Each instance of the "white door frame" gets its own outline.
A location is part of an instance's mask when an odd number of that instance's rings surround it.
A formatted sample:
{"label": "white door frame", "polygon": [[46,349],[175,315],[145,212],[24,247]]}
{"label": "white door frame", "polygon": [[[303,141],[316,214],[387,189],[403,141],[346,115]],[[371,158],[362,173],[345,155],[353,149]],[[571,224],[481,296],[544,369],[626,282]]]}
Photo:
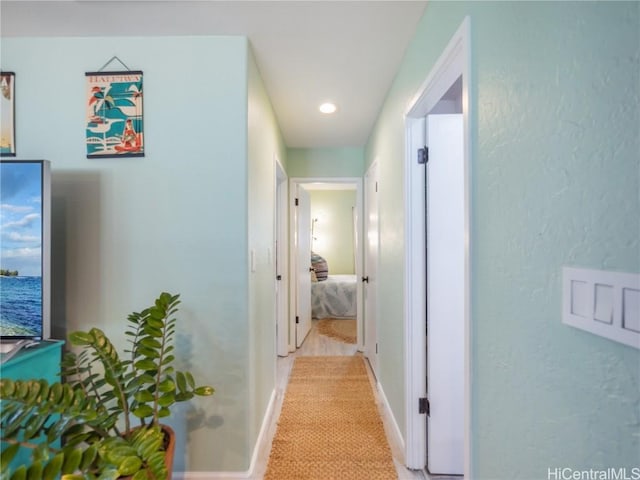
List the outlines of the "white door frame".
{"label": "white door frame", "polygon": [[[298,185],[318,183],[356,184],[356,212],[357,216],[356,249],[355,273],[358,280],[362,278],[363,257],[362,234],[363,229],[362,216],[363,209],[362,202],[362,177],[290,177],[289,182],[289,205],[293,206],[295,201],[295,194]],[[289,284],[290,300],[289,331],[295,331],[295,294],[297,286],[297,272],[295,261],[293,234],[295,234],[294,209],[291,206],[289,215],[290,233],[290,260],[289,265],[290,279]],[[357,342],[359,351],[363,351],[364,347],[363,322],[363,302],[362,281],[357,281]],[[295,340],[290,338],[289,345],[289,352],[296,351]]]}
{"label": "white door frame", "polygon": [[426,417],[418,411],[418,399],[426,395],[426,348],[425,325],[426,300],[425,201],[424,197],[425,187],[424,166],[417,163],[417,151],[425,145],[425,117],[433,108],[458,78],[462,75],[462,97],[464,132],[464,232],[465,236],[464,349],[464,398],[465,417],[464,464],[465,478],[469,478],[471,463],[471,318],[470,305],[472,285],[470,275],[471,253],[470,222],[471,169],[470,96],[470,19],[466,17],[435,64],[414,98],[405,114],[406,149],[405,156],[405,240],[405,282],[405,339],[407,347],[405,358],[406,392],[406,427],[405,452],[407,467],[414,469],[423,469],[426,464]]}
{"label": "white door frame", "polygon": [[[289,242],[288,231],[288,190],[287,175],[276,154],[274,153],[276,205],[274,249],[276,257],[277,266],[275,283],[276,295],[276,351],[278,356],[284,356],[288,355],[289,336],[288,313],[289,298],[288,267]],[[280,280],[276,279],[279,274]]]}

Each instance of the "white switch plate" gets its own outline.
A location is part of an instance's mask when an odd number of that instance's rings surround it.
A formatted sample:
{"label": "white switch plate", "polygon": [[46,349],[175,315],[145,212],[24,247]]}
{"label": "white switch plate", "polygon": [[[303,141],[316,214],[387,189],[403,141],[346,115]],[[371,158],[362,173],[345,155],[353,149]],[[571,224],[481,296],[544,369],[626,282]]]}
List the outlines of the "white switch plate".
{"label": "white switch plate", "polygon": [[562,322],[566,324],[615,341],[640,349],[640,274],[576,268],[570,267],[563,267],[563,303]]}

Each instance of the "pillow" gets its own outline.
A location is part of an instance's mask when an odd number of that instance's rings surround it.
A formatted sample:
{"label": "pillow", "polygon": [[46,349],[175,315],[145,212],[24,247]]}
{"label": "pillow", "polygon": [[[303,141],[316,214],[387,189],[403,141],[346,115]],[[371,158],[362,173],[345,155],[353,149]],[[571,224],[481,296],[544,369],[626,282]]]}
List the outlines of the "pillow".
{"label": "pillow", "polygon": [[312,268],[314,269],[316,277],[318,281],[322,281],[327,280],[328,274],[328,266],[326,260],[322,257],[316,253],[312,252],[311,257]]}

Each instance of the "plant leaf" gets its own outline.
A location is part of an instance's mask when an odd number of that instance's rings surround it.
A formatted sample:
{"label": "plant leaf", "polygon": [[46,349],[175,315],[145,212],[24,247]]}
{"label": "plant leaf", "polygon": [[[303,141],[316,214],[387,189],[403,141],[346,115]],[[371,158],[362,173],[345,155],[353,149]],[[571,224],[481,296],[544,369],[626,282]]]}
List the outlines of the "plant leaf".
{"label": "plant leaf", "polygon": [[166,378],[165,380],[161,382],[158,386],[158,390],[161,392],[165,393],[175,391],[176,387],[175,384],[171,378]]}
{"label": "plant leaf", "polygon": [[134,474],[139,471],[142,466],[142,460],[136,456],[128,456],[121,461],[118,466],[118,473],[122,476],[129,476]]}
{"label": "plant leaf", "polygon": [[63,453],[58,453],[45,467],[42,476],[44,480],[54,480],[60,473],[64,462],[67,456]]}
{"label": "plant leaf", "polygon": [[187,390],[187,386],[185,376],[183,372],[177,371],[176,374],[176,381],[178,388],[180,392],[184,392]]}
{"label": "plant leaf", "polygon": [[26,480],[27,473],[27,469],[25,465],[21,465],[16,468],[16,469],[11,476],[11,480]]}
{"label": "plant leaf", "polygon": [[79,331],[75,331],[68,335],[69,340],[72,345],[77,346],[87,346],[92,344],[94,340],[93,336],[87,332]]}
{"label": "plant leaf", "polygon": [[152,371],[157,369],[157,367],[156,363],[151,360],[145,359],[141,359],[143,360],[140,360],[135,363],[135,367],[140,370],[148,371]]}
{"label": "plant leaf", "polygon": [[9,464],[16,454],[20,448],[20,444],[16,443],[14,444],[10,444],[7,448],[3,449],[0,455],[0,470],[3,471],[9,467]]}
{"label": "plant leaf", "polygon": [[37,461],[32,463],[29,467],[27,471],[27,480],[40,480],[42,477],[43,469],[43,465],[41,461]]}
{"label": "plant leaf", "polygon": [[132,412],[136,417],[141,418],[145,418],[150,416],[153,415],[153,409],[149,406],[145,404],[141,405],[140,405]]}
{"label": "plant leaf", "polygon": [[64,462],[62,465],[62,474],[70,474],[75,472],[79,468],[82,458],[82,450],[77,449],[73,449],[64,454]]}
{"label": "plant leaf", "polygon": [[194,388],[194,392],[196,395],[203,396],[209,396],[214,394],[215,390],[213,387],[209,386],[202,386],[195,389]]}

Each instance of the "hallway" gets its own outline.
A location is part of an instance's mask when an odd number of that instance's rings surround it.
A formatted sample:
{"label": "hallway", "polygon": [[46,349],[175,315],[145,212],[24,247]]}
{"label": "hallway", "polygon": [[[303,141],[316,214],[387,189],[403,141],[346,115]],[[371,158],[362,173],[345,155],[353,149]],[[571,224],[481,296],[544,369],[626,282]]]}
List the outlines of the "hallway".
{"label": "hallway", "polygon": [[[356,345],[347,344],[319,334],[317,327],[317,320],[313,320],[311,331],[301,347],[295,352],[286,357],[278,357],[277,362],[277,397],[273,415],[270,422],[268,434],[269,442],[259,454],[259,459],[256,468],[256,480],[261,479],[266,471],[272,440],[276,430],[279,415],[287,385],[289,376],[294,359],[298,356],[322,356],[361,355]],[[391,436],[390,420],[383,408],[383,404],[375,385],[375,380],[369,367],[368,370],[369,377],[383,422],[396,469],[400,480],[425,479],[422,473],[408,470],[404,466],[404,455],[401,445]]]}

